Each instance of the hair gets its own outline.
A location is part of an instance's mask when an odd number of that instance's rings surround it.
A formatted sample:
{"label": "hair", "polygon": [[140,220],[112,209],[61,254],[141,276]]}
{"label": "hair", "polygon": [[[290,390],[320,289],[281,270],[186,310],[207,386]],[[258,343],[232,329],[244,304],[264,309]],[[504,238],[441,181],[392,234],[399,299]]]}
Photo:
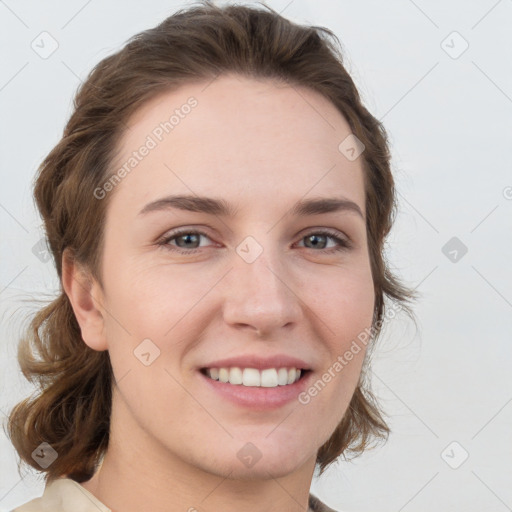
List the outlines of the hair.
{"label": "hair", "polygon": [[[178,11],[153,28],[135,35],[118,51],[99,62],[78,89],[74,101],[74,108],[60,140],[39,167],[34,186],[34,198],[43,220],[47,239],[61,284],[60,295],[33,315],[19,343],[18,360],[24,376],[38,387],[38,391],[12,408],[7,425],[7,433],[23,462],[45,473],[47,482],[63,475],[82,483],[92,477],[108,448],[113,379],[113,374],[108,351],[95,351],[85,344],[70,302],[62,287],[62,258],[70,258],[88,271],[102,285],[101,257],[104,240],[104,221],[111,194],[101,200],[94,199],[94,191],[111,176],[114,157],[130,116],[151,98],[190,83],[209,81],[222,74],[232,73],[256,79],[270,79],[308,88],[323,95],[340,111],[365,147],[361,157],[364,175],[367,241],[375,294],[370,350],[380,332],[389,300],[413,316],[408,305],[415,297],[414,291],[404,286],[390,271],[384,253],[384,243],[394,221],[397,206],[386,132],[382,125],[363,105],[355,85],[345,68],[338,38],[328,28],[298,25],[286,19],[266,5],[265,9],[238,5],[217,6],[205,0],[200,3]],[[390,431],[370,387],[367,372],[367,357],[348,409],[328,441],[318,449],[316,462],[322,472],[341,455],[360,455],[376,441],[387,439]],[[42,442],[47,442],[58,454],[56,460],[45,469],[31,455]]]}

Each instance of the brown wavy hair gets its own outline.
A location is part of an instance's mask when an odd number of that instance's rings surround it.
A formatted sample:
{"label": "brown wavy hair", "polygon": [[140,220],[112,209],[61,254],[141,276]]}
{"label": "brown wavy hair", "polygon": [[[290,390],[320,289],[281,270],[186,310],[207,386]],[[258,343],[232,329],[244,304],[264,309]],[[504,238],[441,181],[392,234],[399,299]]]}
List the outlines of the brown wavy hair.
{"label": "brown wavy hair", "polygon": [[[45,473],[46,482],[64,475],[79,482],[91,479],[108,447],[113,379],[108,351],[94,351],[83,342],[80,329],[69,300],[62,288],[62,257],[72,258],[86,269],[101,284],[101,262],[104,222],[108,199],[94,200],[94,191],[113,174],[112,163],[129,117],[147,101],[159,94],[193,82],[207,82],[224,73],[236,73],[248,77],[272,79],[317,91],[334,104],[347,120],[354,134],[364,143],[363,162],[367,219],[366,226],[375,296],[371,350],[380,330],[389,299],[413,316],[408,305],[415,297],[414,291],[405,287],[389,270],[384,254],[384,243],[394,221],[396,201],[386,132],[381,124],[363,105],[355,85],[345,68],[338,38],[328,28],[297,25],[266,6],[262,8],[235,5],[219,7],[206,0],[175,13],[153,28],[133,36],[123,48],[99,62],[79,88],[74,99],[74,110],[59,142],[43,161],[36,176],[34,195],[61,284],[60,296],[35,313],[19,344],[18,359],[23,375],[38,387],[37,392],[12,408],[6,430],[22,461]],[[317,463],[321,473],[341,455],[359,455],[375,441],[386,439],[390,432],[369,385],[367,357],[357,386],[345,415],[330,438],[317,452]],[[48,442],[58,454],[57,459],[45,469],[31,455],[42,442]]]}

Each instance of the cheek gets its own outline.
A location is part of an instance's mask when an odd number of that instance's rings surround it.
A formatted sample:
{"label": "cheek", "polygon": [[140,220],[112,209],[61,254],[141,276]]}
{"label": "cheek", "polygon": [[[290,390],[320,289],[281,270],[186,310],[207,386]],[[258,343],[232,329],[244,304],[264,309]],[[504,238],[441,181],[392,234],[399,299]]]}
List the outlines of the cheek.
{"label": "cheek", "polygon": [[369,270],[358,273],[349,273],[332,282],[327,290],[322,293],[322,300],[317,303],[315,312],[322,320],[325,341],[329,355],[325,371],[329,370],[331,375],[337,375],[333,380],[337,382],[338,386],[350,392],[357,383],[365,355],[372,323],[375,299],[373,281]]}
{"label": "cheek", "polygon": [[375,300],[373,284],[371,280],[345,280],[338,288],[330,293],[325,308],[334,329],[339,335],[343,334],[342,338],[357,336],[360,331],[370,326],[373,317],[374,301]]}
{"label": "cheek", "polygon": [[198,304],[207,291],[213,287],[218,280],[218,276],[198,269],[195,274],[179,269],[171,271],[165,265],[142,268],[129,267],[114,271],[110,278],[111,288],[114,292],[109,296],[109,304],[116,316],[126,327],[128,331],[160,339],[167,338],[166,334],[182,319],[186,317]]}
{"label": "cheek", "polygon": [[371,326],[375,301],[374,286],[369,266],[363,265],[356,269],[346,269],[320,281],[311,280],[310,284],[315,283],[313,287],[306,287],[305,290],[309,290],[305,299],[315,304],[315,312],[325,324],[325,328],[330,334],[329,338],[333,339],[335,343],[343,344]]}
{"label": "cheek", "polygon": [[[315,324],[319,327],[326,351],[323,365],[317,373],[309,388],[299,395],[298,400],[312,416],[326,419],[315,434],[322,434],[326,441],[339,423],[346,411],[358,383],[366,351],[366,347],[373,317],[374,299],[374,288],[370,273],[365,272],[359,273],[348,273],[330,281],[328,291],[321,294],[321,300],[317,300],[314,313],[322,319]],[[320,296],[318,284],[316,296]]]}
{"label": "cheek", "polygon": [[[194,278],[190,272],[169,271],[161,267],[148,267],[144,269],[114,269],[109,278],[108,314],[106,325],[106,333],[113,370],[117,381],[129,374],[126,380],[139,383],[136,388],[124,393],[126,401],[136,403],[140,400],[146,400],[143,396],[152,395],[152,390],[161,389],[163,383],[170,384],[174,382],[166,371],[173,375],[179,375],[184,360],[189,352],[194,349],[203,332],[211,320],[212,311],[217,311],[210,301],[210,295],[205,296],[219,279],[215,272],[198,272],[201,278]],[[171,395],[181,390],[175,385],[165,391]],[[181,401],[174,397],[172,404],[177,404]],[[131,385],[126,381],[125,386]]]}
{"label": "cheek", "polygon": [[184,330],[191,312],[203,293],[198,283],[191,283],[178,273],[171,280],[162,278],[162,271],[127,267],[112,269],[107,285],[110,292],[108,296],[106,334],[108,340],[110,357],[115,378],[118,383],[118,392],[130,409],[133,415],[138,417],[140,422],[147,421],[145,414],[152,418],[162,403],[172,404],[173,410],[182,410],[191,405],[186,401],[187,397],[171,376],[177,376],[180,363],[188,349],[187,336]]}

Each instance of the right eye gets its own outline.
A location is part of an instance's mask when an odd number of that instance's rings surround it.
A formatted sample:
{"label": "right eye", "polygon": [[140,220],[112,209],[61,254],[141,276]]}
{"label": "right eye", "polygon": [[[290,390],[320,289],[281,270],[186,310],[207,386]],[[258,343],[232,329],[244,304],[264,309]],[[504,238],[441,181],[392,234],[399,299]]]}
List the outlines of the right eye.
{"label": "right eye", "polygon": [[209,239],[208,235],[202,231],[182,229],[177,231],[172,232],[166,235],[158,244],[166,249],[184,254],[194,254],[200,247],[199,245],[201,240],[201,236]]}

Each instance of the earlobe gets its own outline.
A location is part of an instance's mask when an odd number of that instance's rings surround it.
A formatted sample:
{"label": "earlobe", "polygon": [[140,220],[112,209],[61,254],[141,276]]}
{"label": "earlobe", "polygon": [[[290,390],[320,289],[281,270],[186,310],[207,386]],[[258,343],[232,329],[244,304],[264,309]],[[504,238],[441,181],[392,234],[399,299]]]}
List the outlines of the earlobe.
{"label": "earlobe", "polygon": [[77,320],[80,327],[83,341],[91,348],[98,351],[108,350],[108,346],[105,333],[105,322],[103,304],[103,297],[99,285],[89,272],[76,262],[69,249],[65,249],[62,258],[62,286],[71,304]]}

